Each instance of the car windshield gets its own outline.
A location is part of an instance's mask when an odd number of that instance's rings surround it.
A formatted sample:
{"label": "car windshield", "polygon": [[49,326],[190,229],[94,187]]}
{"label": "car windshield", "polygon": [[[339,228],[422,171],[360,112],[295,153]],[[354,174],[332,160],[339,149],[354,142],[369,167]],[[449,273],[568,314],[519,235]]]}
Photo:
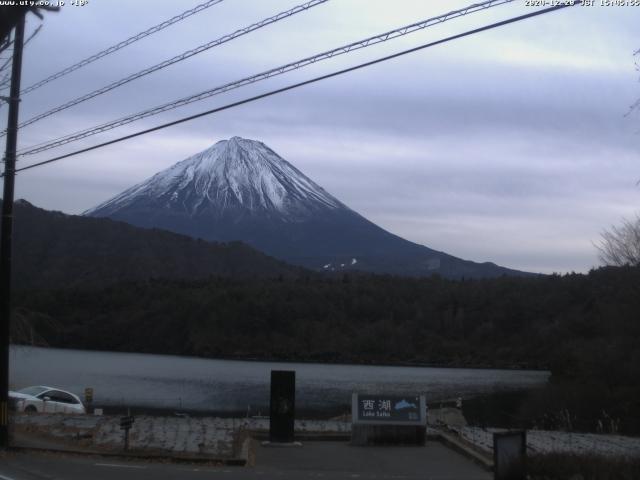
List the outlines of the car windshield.
{"label": "car windshield", "polygon": [[33,396],[36,396],[45,391],[48,390],[47,388],[38,386],[33,386],[31,387],[27,387],[18,391],[18,393],[25,394]]}

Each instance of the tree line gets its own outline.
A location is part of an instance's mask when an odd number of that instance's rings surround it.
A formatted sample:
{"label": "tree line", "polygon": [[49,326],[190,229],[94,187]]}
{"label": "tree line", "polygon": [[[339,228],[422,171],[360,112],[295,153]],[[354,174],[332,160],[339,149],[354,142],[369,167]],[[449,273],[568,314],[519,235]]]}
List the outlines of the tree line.
{"label": "tree line", "polygon": [[[520,368],[548,368],[553,373],[550,388],[525,406],[531,420],[556,407],[558,416],[566,417],[560,403],[570,411],[582,411],[580,418],[588,418],[591,426],[604,408],[609,416],[640,418],[640,317],[640,267],[603,267],[586,274],[553,275],[525,278],[505,277],[494,279],[453,281],[435,277],[418,279],[376,275],[343,274],[330,277],[310,274],[291,277],[242,279],[214,278],[198,281],[153,280],[117,284],[101,289],[76,289],[25,291],[17,293],[13,342],[42,342],[57,347],[253,359]],[[553,397],[558,405],[551,407],[546,403]]]}

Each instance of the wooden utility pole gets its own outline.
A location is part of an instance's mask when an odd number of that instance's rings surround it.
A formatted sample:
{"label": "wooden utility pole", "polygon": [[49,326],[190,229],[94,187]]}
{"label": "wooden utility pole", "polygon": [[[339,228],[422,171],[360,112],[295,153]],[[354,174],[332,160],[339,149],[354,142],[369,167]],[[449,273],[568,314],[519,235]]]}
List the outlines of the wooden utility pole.
{"label": "wooden utility pole", "polygon": [[4,162],[4,184],[2,208],[0,243],[0,361],[0,448],[6,449],[9,445],[8,397],[9,381],[9,351],[11,316],[11,269],[13,214],[15,170],[17,143],[20,86],[25,23],[24,15],[19,18],[15,28],[13,57],[10,92],[8,100],[9,105],[6,147]]}

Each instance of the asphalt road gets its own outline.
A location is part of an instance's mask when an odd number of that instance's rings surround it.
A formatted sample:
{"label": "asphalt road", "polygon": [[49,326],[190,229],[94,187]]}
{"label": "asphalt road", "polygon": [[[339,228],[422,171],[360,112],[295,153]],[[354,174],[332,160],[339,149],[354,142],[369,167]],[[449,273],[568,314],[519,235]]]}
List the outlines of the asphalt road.
{"label": "asphalt road", "polygon": [[338,442],[314,442],[299,448],[265,448],[256,443],[254,467],[211,466],[200,464],[178,464],[134,461],[118,458],[45,453],[31,451],[0,453],[0,480],[105,480],[109,479],[126,480],[200,479],[209,478],[246,479],[280,479],[284,480],[313,479],[333,480],[340,479],[475,480],[489,480],[493,476],[469,460],[436,442],[429,442],[426,447],[353,447]]}

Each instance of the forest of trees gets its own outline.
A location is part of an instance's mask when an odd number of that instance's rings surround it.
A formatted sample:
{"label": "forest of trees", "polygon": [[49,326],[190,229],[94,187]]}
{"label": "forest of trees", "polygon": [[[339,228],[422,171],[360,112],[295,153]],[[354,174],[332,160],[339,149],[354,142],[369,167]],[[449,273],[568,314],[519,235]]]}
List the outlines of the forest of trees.
{"label": "forest of trees", "polygon": [[299,276],[247,280],[216,278],[193,282],[161,280],[113,285],[102,289],[68,289],[21,292],[17,294],[14,342],[42,342],[58,347],[160,353],[212,357],[370,363],[419,364],[450,366],[549,368],[553,374],[549,390],[526,404],[531,419],[549,408],[550,397],[556,403],[552,408],[579,411],[582,419],[600,415],[603,409],[619,417],[640,418],[640,316],[640,267],[604,267],[585,275],[577,274],[483,280],[451,281],[436,277],[419,279],[374,275],[347,274],[331,277],[309,274]]}

